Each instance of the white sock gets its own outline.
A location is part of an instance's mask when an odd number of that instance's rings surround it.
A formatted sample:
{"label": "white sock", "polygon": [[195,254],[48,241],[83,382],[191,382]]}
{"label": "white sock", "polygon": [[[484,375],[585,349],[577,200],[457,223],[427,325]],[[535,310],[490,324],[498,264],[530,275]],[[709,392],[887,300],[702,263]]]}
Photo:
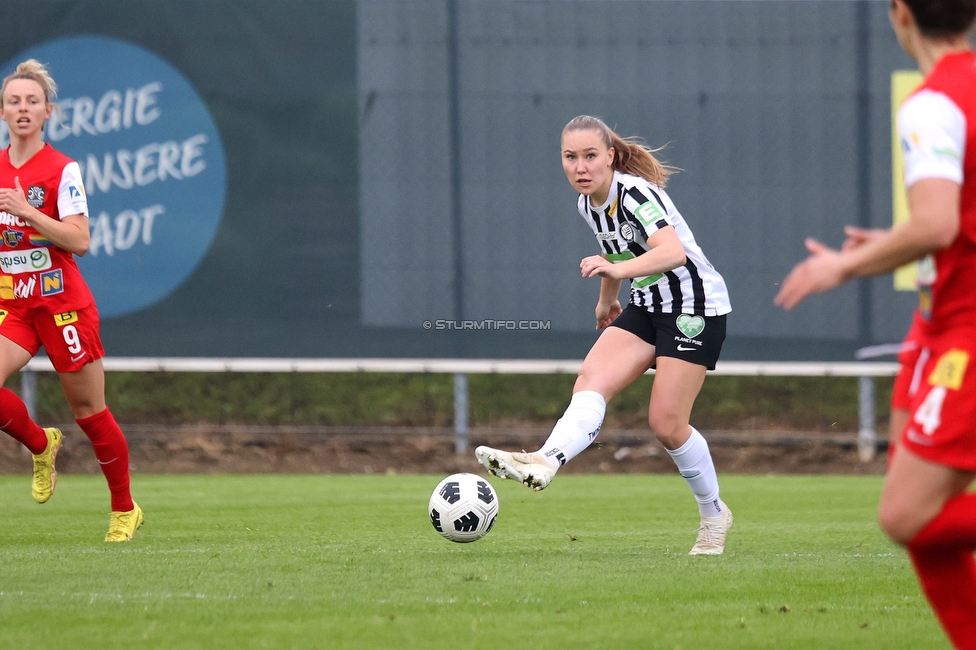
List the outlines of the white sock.
{"label": "white sock", "polygon": [[667,450],[698,502],[700,515],[706,517],[718,517],[722,511],[719,501],[719,487],[716,473],[706,440],[694,427],[690,427],[692,432],[690,438],[679,448],[675,450]]}
{"label": "white sock", "polygon": [[574,393],[570,404],[555,425],[550,435],[538,453],[543,454],[550,466],[557,468],[564,464],[587,448],[596,438],[600,430],[606,410],[606,402],[598,392],[586,390]]}

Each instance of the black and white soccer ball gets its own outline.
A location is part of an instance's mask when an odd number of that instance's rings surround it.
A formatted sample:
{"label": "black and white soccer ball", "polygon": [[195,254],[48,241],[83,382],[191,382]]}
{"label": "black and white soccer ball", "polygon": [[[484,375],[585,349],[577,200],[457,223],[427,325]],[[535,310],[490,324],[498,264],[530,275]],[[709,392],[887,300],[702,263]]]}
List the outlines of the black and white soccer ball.
{"label": "black and white soccer ball", "polygon": [[461,543],[476,541],[488,533],[494,524],[499,510],[499,501],[496,493],[488,481],[477,475],[469,473],[459,473],[447,477],[438,484],[430,498],[428,512],[432,525],[443,536],[449,540]]}

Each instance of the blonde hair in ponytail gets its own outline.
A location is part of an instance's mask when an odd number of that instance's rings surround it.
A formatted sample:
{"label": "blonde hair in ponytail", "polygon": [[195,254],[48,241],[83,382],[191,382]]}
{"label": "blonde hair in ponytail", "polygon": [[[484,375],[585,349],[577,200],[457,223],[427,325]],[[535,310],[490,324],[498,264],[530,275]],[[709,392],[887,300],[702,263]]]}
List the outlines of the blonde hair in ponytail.
{"label": "blonde hair in ponytail", "polygon": [[0,105],[2,107],[3,95],[9,82],[15,79],[28,79],[37,82],[41,87],[44,93],[46,104],[52,104],[56,101],[57,95],[57,86],[46,67],[35,59],[29,59],[19,64],[15,71],[3,79],[2,87],[0,87]]}
{"label": "blonde hair in ponytail", "polygon": [[563,132],[586,130],[596,131],[607,148],[613,148],[615,153],[612,164],[613,170],[640,177],[661,188],[665,187],[670,175],[679,169],[657,161],[654,154],[664,148],[650,149],[638,138],[633,137],[625,138],[620,137],[599,118],[586,115],[582,115],[573,119],[564,127]]}

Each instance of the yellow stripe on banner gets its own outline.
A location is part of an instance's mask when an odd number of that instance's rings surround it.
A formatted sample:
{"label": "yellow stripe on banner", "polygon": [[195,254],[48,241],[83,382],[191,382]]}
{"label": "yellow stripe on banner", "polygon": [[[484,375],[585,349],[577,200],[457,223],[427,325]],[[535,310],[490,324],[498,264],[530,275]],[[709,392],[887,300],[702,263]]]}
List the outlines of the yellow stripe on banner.
{"label": "yellow stripe on banner", "polygon": [[[919,71],[901,70],[891,73],[891,113],[892,149],[893,225],[907,220],[909,216],[906,191],[904,184],[904,163],[897,125],[897,110],[905,100],[923,82],[923,77]],[[913,291],[917,290],[915,267],[913,263],[898,268],[894,274],[894,289],[901,291]]]}

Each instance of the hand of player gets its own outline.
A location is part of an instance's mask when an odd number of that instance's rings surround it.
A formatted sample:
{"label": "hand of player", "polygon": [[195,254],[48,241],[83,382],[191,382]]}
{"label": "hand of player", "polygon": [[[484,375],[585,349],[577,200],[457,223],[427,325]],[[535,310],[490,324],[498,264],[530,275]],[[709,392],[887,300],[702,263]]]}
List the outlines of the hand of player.
{"label": "hand of player", "polygon": [[854,226],[847,226],[843,229],[847,239],[842,243],[841,251],[844,252],[855,249],[886,234],[888,231],[884,229],[867,229]]}
{"label": "hand of player", "polygon": [[606,329],[623,311],[619,302],[615,300],[610,303],[598,303],[595,311],[596,319],[596,330]]}
{"label": "hand of player", "polygon": [[621,279],[615,275],[614,264],[601,255],[596,255],[583,258],[580,264],[581,273],[583,278],[589,278],[597,275],[611,279]]}
{"label": "hand of player", "polygon": [[15,188],[0,188],[0,210],[21,218],[28,214],[31,206],[27,202],[26,196],[18,177],[15,177]]}
{"label": "hand of player", "polygon": [[811,294],[824,292],[842,285],[848,278],[841,253],[813,239],[807,239],[805,243],[807,250],[811,253],[809,257],[795,266],[784,280],[774,302],[785,309],[790,310]]}

